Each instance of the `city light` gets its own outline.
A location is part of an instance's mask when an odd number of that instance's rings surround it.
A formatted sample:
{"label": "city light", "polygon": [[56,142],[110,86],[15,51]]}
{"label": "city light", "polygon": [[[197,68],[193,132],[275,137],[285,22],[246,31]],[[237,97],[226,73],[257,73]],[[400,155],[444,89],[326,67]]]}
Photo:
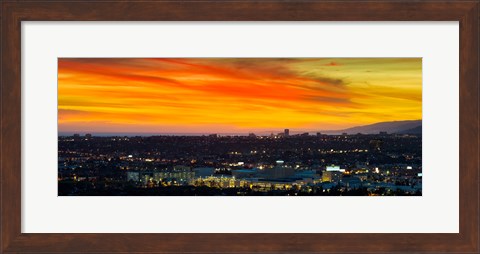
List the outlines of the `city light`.
{"label": "city light", "polygon": [[58,172],[57,179],[59,196],[288,196],[292,198],[300,196],[351,196],[422,195],[422,58],[317,58],[248,58],[68,58],[57,58],[58,112]]}
{"label": "city light", "polygon": [[[287,196],[310,195],[363,195],[367,196],[388,195],[421,195],[422,180],[421,157],[421,135],[415,138],[392,134],[382,134],[382,147],[368,152],[366,148],[372,144],[371,140],[377,140],[377,134],[363,135],[348,135],[347,141],[337,135],[325,135],[320,138],[298,134],[291,134],[275,140],[253,138],[249,136],[229,136],[211,138],[214,136],[154,136],[122,138],[114,138],[94,136],[87,138],[75,135],[73,143],[71,136],[59,137],[59,173],[58,178],[60,195],[112,195],[132,192],[143,195],[283,195]],[[392,144],[399,144],[399,147],[409,147],[410,153],[406,156]],[[363,161],[358,159],[360,150],[365,152]],[[120,150],[113,142],[124,142]],[[281,147],[289,147],[279,149],[268,142],[273,142]],[[353,144],[356,148],[349,148]]]}

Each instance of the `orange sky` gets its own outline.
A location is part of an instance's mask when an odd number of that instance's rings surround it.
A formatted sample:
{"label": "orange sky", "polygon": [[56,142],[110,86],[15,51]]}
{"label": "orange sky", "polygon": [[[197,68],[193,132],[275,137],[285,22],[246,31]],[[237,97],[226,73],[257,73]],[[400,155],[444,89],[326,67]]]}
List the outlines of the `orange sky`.
{"label": "orange sky", "polygon": [[422,64],[420,58],[340,58],[336,59],[316,58],[188,58],[181,59],[163,58],[59,58],[58,63],[59,133],[102,133],[265,133],[289,128],[293,131],[314,131],[340,129],[383,121],[421,119],[421,94]]}

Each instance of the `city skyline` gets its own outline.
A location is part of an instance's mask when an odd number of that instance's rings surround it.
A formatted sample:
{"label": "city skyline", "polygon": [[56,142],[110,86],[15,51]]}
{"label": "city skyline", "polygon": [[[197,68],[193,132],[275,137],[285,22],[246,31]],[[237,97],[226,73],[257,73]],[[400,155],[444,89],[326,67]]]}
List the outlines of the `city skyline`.
{"label": "city skyline", "polygon": [[[82,132],[59,132],[59,136],[85,135],[104,136],[102,137],[115,136],[146,136],[144,137],[153,136],[201,136],[208,135],[231,136],[249,136],[247,135],[266,136],[276,135],[282,133],[288,130],[291,135],[296,135],[303,134],[307,133],[311,135],[315,135],[319,133],[326,135],[337,135],[342,133],[349,132],[352,128],[347,129],[333,130],[298,130],[286,128],[285,129],[269,130],[258,132],[227,133],[209,132],[186,133],[164,132],[149,133],[149,132],[142,133],[136,132],[122,132],[118,133],[98,132],[80,131]],[[421,118],[420,120],[394,121],[392,122],[414,122],[414,125],[419,126],[415,123],[421,122]],[[392,133],[385,130],[379,130],[374,133],[385,132]],[[355,134],[371,134],[371,132],[369,133],[356,132]],[[364,126],[354,126],[357,127],[366,127]]]}
{"label": "city skyline", "polygon": [[402,133],[389,134],[385,132],[361,135],[352,134],[332,135],[291,135],[289,129],[272,136],[262,137],[253,135],[220,137],[216,135],[196,136],[103,137],[88,135],[60,136],[58,140],[58,196],[65,196],[414,196],[422,195],[422,134],[411,129]]}
{"label": "city skyline", "polygon": [[222,133],[240,134],[257,133],[264,135],[287,128],[300,132],[310,131],[337,130],[384,121],[421,119],[421,58],[339,58],[333,59],[311,58],[186,58],[182,59],[160,58],[59,58],[58,63],[59,133],[162,134],[197,134]]}
{"label": "city skyline", "polygon": [[59,58],[58,66],[58,196],[417,196],[422,195],[422,58],[106,58]]}

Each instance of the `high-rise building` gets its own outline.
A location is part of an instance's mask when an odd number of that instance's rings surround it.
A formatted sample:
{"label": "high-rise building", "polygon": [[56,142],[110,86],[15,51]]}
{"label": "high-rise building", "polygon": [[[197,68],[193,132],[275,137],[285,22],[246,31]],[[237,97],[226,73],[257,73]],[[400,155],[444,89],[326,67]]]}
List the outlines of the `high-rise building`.
{"label": "high-rise building", "polygon": [[289,129],[285,129],[284,132],[284,136],[287,137],[289,136]]}

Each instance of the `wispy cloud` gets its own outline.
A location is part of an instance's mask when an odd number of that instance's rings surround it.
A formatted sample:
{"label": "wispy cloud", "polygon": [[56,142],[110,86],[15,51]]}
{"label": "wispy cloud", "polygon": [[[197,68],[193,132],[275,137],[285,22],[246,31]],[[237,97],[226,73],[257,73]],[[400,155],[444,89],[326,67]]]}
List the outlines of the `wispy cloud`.
{"label": "wispy cloud", "polygon": [[[59,62],[59,127],[61,131],[85,130],[90,131],[111,129],[135,132],[135,128],[155,132],[166,132],[180,128],[193,132],[208,128],[213,132],[230,132],[234,130],[259,130],[279,128],[312,128],[327,129],[337,126],[344,127],[377,121],[421,118],[421,59],[398,60],[392,59],[251,58],[179,58],[117,58],[113,59],[91,58],[61,58]],[[336,66],[334,70],[324,66]]]}

